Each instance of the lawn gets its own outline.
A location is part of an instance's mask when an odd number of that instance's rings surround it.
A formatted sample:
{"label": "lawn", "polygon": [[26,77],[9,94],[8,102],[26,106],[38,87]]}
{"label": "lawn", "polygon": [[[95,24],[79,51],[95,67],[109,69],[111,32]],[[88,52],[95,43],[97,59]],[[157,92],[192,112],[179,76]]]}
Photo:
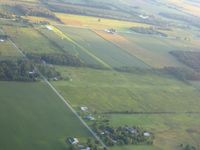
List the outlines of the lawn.
{"label": "lawn", "polygon": [[106,40],[105,40],[99,36],[94,32],[88,29],[82,29],[78,28],[66,27],[57,26],[61,31],[67,35],[77,43],[86,49],[87,51],[93,55],[94,55],[99,59],[105,64],[107,64],[107,66],[116,67],[121,67],[126,66],[133,67],[140,67],[145,68],[149,67],[137,58],[131,55],[122,49]]}
{"label": "lawn", "polygon": [[60,71],[64,77],[70,78],[70,81],[64,81],[52,82],[55,86],[65,97],[69,98],[70,103],[76,108],[82,105],[88,106],[92,111],[103,112],[123,112],[127,111],[140,112],[199,112],[200,105],[199,100],[200,93],[197,89],[190,85],[174,79],[172,77],[162,76],[146,73],[130,74],[126,73],[122,73],[111,71],[96,70],[84,68],[79,68],[57,67],[58,71]]}
{"label": "lawn", "polygon": [[10,36],[17,46],[21,49],[26,53],[32,52],[33,53],[49,53],[58,51],[60,50],[47,39],[35,30],[33,28],[27,27],[7,26],[3,26],[3,30]]}
{"label": "lawn", "polygon": [[18,150],[55,150],[61,150],[68,149],[69,145],[65,142],[68,137],[77,137],[83,141],[87,138],[91,136],[88,130],[81,125],[80,122],[57,96],[48,86],[43,83],[31,83],[9,82],[0,82],[0,123],[0,134],[1,132],[0,141],[0,150],[9,150],[13,149]]}

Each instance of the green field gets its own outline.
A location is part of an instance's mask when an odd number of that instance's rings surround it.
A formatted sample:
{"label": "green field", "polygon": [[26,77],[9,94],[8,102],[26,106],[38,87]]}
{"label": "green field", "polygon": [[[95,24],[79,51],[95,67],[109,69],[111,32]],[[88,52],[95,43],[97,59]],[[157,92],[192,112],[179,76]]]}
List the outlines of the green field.
{"label": "green field", "polygon": [[32,52],[35,53],[49,53],[59,51],[59,49],[52,44],[49,40],[44,37],[35,30],[33,28],[27,27],[7,26],[3,26],[3,30],[9,35],[11,36],[12,40],[16,43],[18,47],[24,51],[26,53]]}
{"label": "green field", "polygon": [[62,27],[58,26],[59,29],[65,33],[74,40],[80,45],[86,49],[91,53],[97,57],[102,61],[109,66],[114,67],[123,67],[123,66],[147,68],[148,66],[141,61],[135,57],[131,55],[122,49],[105,40],[99,36],[95,33],[90,30],[86,29],[75,28],[67,27]]}
{"label": "green field", "polygon": [[[126,38],[130,43],[133,43],[132,47],[133,47],[135,43],[135,47],[139,47],[137,48],[142,50],[140,50],[140,53],[136,53],[136,55],[145,62],[154,67],[176,66],[184,66],[179,62],[174,58],[174,57],[169,54],[170,51],[179,50],[181,49],[181,47],[177,47],[174,45],[170,45],[170,42],[166,43],[167,39],[166,38],[158,37],[153,37],[151,36],[134,33],[131,34],[122,34],[122,36]],[[175,41],[174,43],[176,43]],[[130,46],[131,48],[131,45]]]}
{"label": "green field", "polygon": [[73,81],[59,81],[53,83],[58,90],[66,97],[69,97],[71,104],[75,107],[79,106],[84,105],[88,106],[91,110],[95,110],[99,112],[122,111],[147,112],[178,112],[199,111],[200,104],[198,100],[200,95],[199,91],[193,87],[180,81],[176,80],[171,77],[160,76],[148,73],[144,74],[143,73],[135,74],[122,73],[110,71],[95,70],[84,68],[79,68],[57,67],[57,70],[61,72],[63,76],[70,78]]}
{"label": "green field", "polygon": [[48,30],[44,28],[40,28],[42,29],[39,29],[41,33],[42,32],[47,38],[48,36],[48,39],[54,42],[61,48],[62,48],[63,52],[67,52],[78,57],[85,63],[89,65],[101,65],[98,61],[84,51],[84,49],[78,45],[74,44],[73,42],[66,38],[61,37],[61,34],[60,36],[53,31]]}
{"label": "green field", "polygon": [[[200,81],[188,81],[183,76],[189,74],[188,70],[182,72],[181,67],[186,67],[168,52],[173,51],[199,51],[200,43],[199,24],[193,20],[194,16],[199,16],[197,2],[189,2],[177,0],[135,0],[75,0],[0,0],[0,30],[4,31],[6,36],[9,40],[0,42],[0,60],[20,58],[20,54],[15,45],[26,54],[31,53],[43,54],[43,57],[48,57],[46,63],[38,57],[38,61],[33,61],[34,67],[45,63],[50,72],[41,67],[47,75],[55,73],[49,81],[77,112],[89,126],[95,123],[101,125],[108,123],[110,127],[116,129],[122,126],[139,126],[141,130],[151,132],[155,137],[152,145],[130,145],[118,146],[123,143],[132,143],[130,137],[125,139],[112,137],[103,133],[101,136],[105,135],[109,137],[111,142],[120,144],[109,148],[109,150],[185,150],[180,144],[196,146],[196,150],[200,150],[199,140],[200,136]],[[39,76],[36,82],[28,82],[0,81],[0,150],[70,150],[70,144],[66,141],[68,137],[74,137],[85,143],[88,138],[94,138],[89,131],[58,96]],[[25,69],[26,65],[19,69],[16,63],[16,68],[1,67],[0,78],[6,80],[5,75],[9,75],[9,71],[14,69],[16,74],[31,73]],[[69,67],[67,61],[71,62],[73,57],[69,55],[62,57],[66,52],[81,59],[79,67]],[[141,28],[141,34],[131,31],[131,27]],[[173,76],[163,67],[174,67]],[[116,68],[121,68],[129,67],[126,72],[118,72]],[[85,118],[90,113],[96,121],[90,121]],[[168,37],[160,37],[156,31],[165,33]],[[88,111],[83,112],[79,109],[83,106],[88,107]],[[108,33],[106,29],[113,29],[117,31],[113,34]],[[174,14],[177,19],[172,16],[164,16],[159,13]],[[187,17],[191,19],[190,24]],[[57,66],[52,64],[61,64]]]}
{"label": "green field", "polygon": [[[137,73],[132,74],[109,71],[96,70],[84,68],[57,67],[57,70],[61,71],[63,76],[68,77],[69,81],[62,81],[52,82],[53,84],[64,97],[68,97],[71,105],[78,110],[80,106],[87,106],[90,112],[97,113],[97,115],[104,115],[110,122],[111,126],[119,127],[125,125],[134,126],[138,126],[154,133],[155,134],[155,138],[153,146],[138,146],[112,147],[111,150],[119,150],[121,149],[130,150],[134,149],[139,150],[181,150],[179,144],[189,144],[198,146],[198,140],[200,136],[200,130],[199,126],[200,122],[199,117],[200,114],[199,109],[199,99],[200,93],[196,88],[189,84],[184,83],[168,76],[159,76],[154,74],[148,73],[145,74]],[[127,111],[134,112],[132,113],[139,112],[139,114],[126,114]],[[108,111],[111,114],[103,114]]]}
{"label": "green field", "polygon": [[57,149],[61,150],[68,149],[68,144],[64,141],[69,137],[77,137],[83,141],[87,138],[90,137],[90,133],[80,123],[80,122],[71,112],[52,90],[43,83],[28,83],[6,82],[0,82],[0,123],[0,134],[1,132],[0,141],[0,149],[5,150],[9,150],[13,149],[18,150],[26,150],[24,149],[33,150],[53,150]]}
{"label": "green field", "polygon": [[136,145],[132,145],[134,146],[118,146],[110,148],[112,150],[123,150],[121,149],[126,150],[161,150],[159,148],[152,146],[148,146],[138,145],[140,146]]}
{"label": "green field", "polygon": [[3,41],[5,42],[0,42],[0,58],[3,59],[8,58],[19,57],[20,55],[20,54],[14,46],[8,41]]}

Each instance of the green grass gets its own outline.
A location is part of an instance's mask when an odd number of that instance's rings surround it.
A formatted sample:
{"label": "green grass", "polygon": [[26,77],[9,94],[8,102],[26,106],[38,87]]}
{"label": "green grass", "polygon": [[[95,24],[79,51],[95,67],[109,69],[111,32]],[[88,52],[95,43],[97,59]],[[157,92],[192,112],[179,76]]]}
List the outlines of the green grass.
{"label": "green grass", "polygon": [[154,67],[176,66],[183,66],[181,63],[176,60],[173,56],[168,53],[171,51],[178,50],[182,48],[183,47],[178,47],[175,45],[169,44],[173,42],[170,39],[169,42],[166,38],[160,37],[153,37],[151,36],[134,33],[130,34],[122,34],[127,40],[140,49],[142,49],[142,53],[141,51],[138,55],[139,58],[148,64]]}
{"label": "green grass", "polygon": [[3,41],[5,42],[0,42],[0,58],[5,58],[12,57],[10,58],[15,57],[19,57],[20,55],[20,54],[12,44],[8,41]]}
{"label": "green grass", "polygon": [[22,27],[4,26],[3,28],[6,33],[11,37],[18,47],[24,51],[24,52],[29,53],[27,52],[40,53],[49,53],[59,51],[59,49],[52,44],[49,40],[44,37],[35,30],[32,28],[26,27]]}
{"label": "green grass", "polygon": [[200,104],[199,99],[200,94],[197,89],[189,85],[182,82],[169,77],[165,77],[152,74],[136,74],[120,73],[111,71],[95,70],[84,68],[77,68],[57,67],[58,71],[59,71],[63,74],[61,75],[70,77],[73,81],[64,81],[52,82],[56,87],[65,97],[69,98],[71,104],[75,107],[82,105],[88,106],[91,110],[96,111],[102,112],[117,111],[122,111],[149,112],[176,112],[199,111]]}
{"label": "green grass", "polygon": [[0,141],[0,149],[5,150],[9,150],[13,149],[18,150],[61,150],[68,149],[67,147],[69,146],[65,141],[67,137],[76,137],[83,140],[91,136],[87,129],[83,127],[78,119],[71,112],[65,105],[53,92],[49,87],[43,83],[31,83],[9,82],[0,82],[0,123],[0,134],[1,132]]}
{"label": "green grass", "polygon": [[97,57],[102,61],[112,67],[121,67],[126,66],[133,67],[131,66],[140,67],[146,67],[148,66],[141,61],[131,55],[118,47],[107,41],[102,38],[95,33],[90,30],[86,29],[75,28],[67,27],[59,27],[61,26],[57,27],[62,31],[68,35],[80,45],[86,49],[91,53]]}
{"label": "green grass", "polygon": [[50,31],[46,29],[40,29],[40,33],[41,32],[47,36],[50,40],[54,42],[65,51],[63,52],[67,52],[78,57],[84,62],[89,65],[102,65],[99,62],[89,55],[82,50],[82,48],[76,45],[72,42],[66,38],[65,37],[64,39],[65,35],[61,36],[63,35],[56,34],[54,31]]}
{"label": "green grass", "polygon": [[153,146],[149,146],[139,145],[140,146],[136,145],[132,145],[130,146],[118,146],[110,148],[110,150],[160,150],[160,149]]}

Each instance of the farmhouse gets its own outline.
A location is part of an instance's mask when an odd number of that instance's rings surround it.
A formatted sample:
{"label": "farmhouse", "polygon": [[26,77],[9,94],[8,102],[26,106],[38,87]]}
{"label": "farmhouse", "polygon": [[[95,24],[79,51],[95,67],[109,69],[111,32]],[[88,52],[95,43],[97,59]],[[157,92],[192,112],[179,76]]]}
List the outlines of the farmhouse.
{"label": "farmhouse", "polygon": [[146,137],[150,137],[152,135],[148,132],[144,132],[143,136],[144,135]]}
{"label": "farmhouse", "polygon": [[85,148],[80,150],[91,150],[91,148],[89,147],[87,147]]}
{"label": "farmhouse", "polygon": [[82,111],[87,111],[89,109],[87,107],[83,106],[80,108]]}
{"label": "farmhouse", "polygon": [[105,29],[104,31],[111,34],[113,34],[117,31],[116,30],[112,28],[110,29]]}
{"label": "farmhouse", "polygon": [[150,16],[142,15],[142,14],[138,16],[143,19],[148,19],[149,17]]}
{"label": "farmhouse", "polygon": [[132,134],[136,134],[137,132],[138,131],[134,128],[128,127],[124,128],[130,133]]}
{"label": "farmhouse", "polygon": [[91,121],[94,121],[95,120],[94,116],[93,118],[91,114],[84,117],[84,118]]}
{"label": "farmhouse", "polygon": [[46,28],[51,31],[54,29],[50,26],[48,25],[47,25]]}
{"label": "farmhouse", "polygon": [[69,138],[68,141],[70,144],[75,145],[79,143],[79,140],[76,138]]}
{"label": "farmhouse", "polygon": [[29,71],[29,73],[28,71],[29,75],[33,75],[37,72],[33,71]]}

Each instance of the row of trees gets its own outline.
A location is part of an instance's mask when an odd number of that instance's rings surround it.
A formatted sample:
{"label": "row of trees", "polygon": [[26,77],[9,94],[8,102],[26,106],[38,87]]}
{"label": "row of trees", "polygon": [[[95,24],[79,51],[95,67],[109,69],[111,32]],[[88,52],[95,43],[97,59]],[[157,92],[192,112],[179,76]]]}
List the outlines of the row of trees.
{"label": "row of trees", "polygon": [[198,149],[194,146],[189,144],[185,145],[181,144],[180,146],[182,149],[183,150],[196,150]]}
{"label": "row of trees", "polygon": [[171,51],[170,54],[172,54],[174,56],[180,61],[186,65],[198,71],[200,71],[200,52],[190,51]]}
{"label": "row of trees", "polygon": [[44,17],[54,19],[59,21],[59,20],[55,15],[55,14],[46,8],[44,7],[32,5],[24,4],[17,4],[15,5],[9,6],[11,10],[12,10],[17,14],[22,15],[26,16],[24,15],[35,16]]}
{"label": "row of trees", "polygon": [[41,62],[50,64],[59,65],[63,65],[72,66],[76,67],[83,66],[83,64],[79,58],[75,56],[71,55],[67,53],[55,53],[43,54],[29,53],[28,52],[27,57],[30,59],[36,62]]}
{"label": "row of trees", "polygon": [[54,67],[47,65],[41,64],[37,64],[32,61],[24,59],[22,60],[8,60],[0,61],[0,80],[5,81],[35,81],[39,80],[40,76],[40,73],[44,75],[47,79],[54,79],[56,76],[56,79],[60,79],[61,77],[60,73],[56,71]]}
{"label": "row of trees", "polygon": [[185,81],[190,80],[200,80],[200,72],[194,70],[194,69],[187,67],[165,67],[160,69],[154,68],[146,69],[142,68],[130,67],[122,67],[118,68],[115,68],[116,71],[122,72],[126,72],[138,74],[154,74],[163,76],[164,75],[170,75],[179,80]]}
{"label": "row of trees", "polygon": [[131,27],[130,29],[135,32],[138,33],[152,35],[157,35],[165,37],[167,37],[167,34],[163,33],[158,31],[152,27],[147,28],[143,27]]}
{"label": "row of trees", "polygon": [[17,61],[13,61],[7,60],[5,61],[1,61],[0,64],[0,80],[13,81],[35,81],[39,75],[37,73],[33,74],[28,73],[34,71],[34,67],[32,62],[23,60]]}
{"label": "row of trees", "polygon": [[[82,143],[78,145],[70,145],[70,148],[68,149],[73,150],[77,150],[89,148],[92,150],[102,150],[98,141],[96,140],[94,140],[90,138],[88,138],[86,143]],[[104,150],[106,150],[106,148],[103,149]]]}
{"label": "row of trees", "polygon": [[159,13],[159,15],[170,19],[179,20],[185,22],[190,24],[188,25],[192,25],[196,27],[200,27],[200,18],[198,17],[192,16],[188,16],[179,14],[169,13],[165,13],[161,12],[163,13]]}
{"label": "row of trees", "polygon": [[121,145],[125,145],[136,144],[134,145],[141,144],[146,144],[150,145],[154,143],[153,142],[154,137],[152,133],[147,136],[144,135],[145,131],[141,128],[137,127],[131,127],[125,126],[114,128],[109,125],[108,122],[104,122],[98,123],[100,122],[95,122],[92,126],[94,130],[98,135],[104,142],[107,146]]}

